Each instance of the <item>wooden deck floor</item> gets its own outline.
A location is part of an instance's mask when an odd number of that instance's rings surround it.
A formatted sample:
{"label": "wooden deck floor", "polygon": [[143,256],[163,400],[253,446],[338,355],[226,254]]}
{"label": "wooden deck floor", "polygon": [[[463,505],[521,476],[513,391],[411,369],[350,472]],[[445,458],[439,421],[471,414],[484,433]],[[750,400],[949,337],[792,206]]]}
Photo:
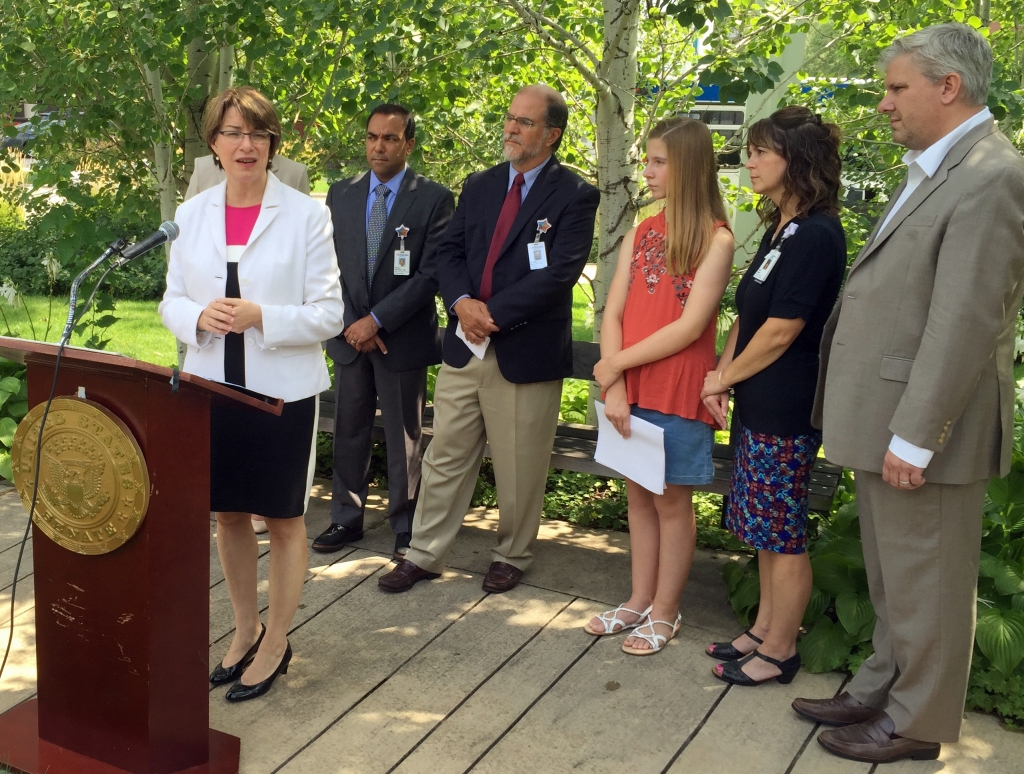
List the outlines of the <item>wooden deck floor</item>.
{"label": "wooden deck floor", "polygon": [[[469,515],[444,577],[397,596],[378,591],[376,577],[388,567],[392,541],[379,493],[367,515],[368,534],[356,547],[327,557],[311,552],[307,585],[290,637],[295,654],[289,672],[264,699],[236,706],[223,701],[224,687],[210,692],[211,726],[241,737],[243,774],[299,774],[597,772],[729,774],[870,774],[871,766],[833,759],[814,742],[817,729],[788,708],[794,696],[829,696],[841,688],[842,676],[801,674],[792,685],[734,689],[713,678],[703,645],[737,630],[720,579],[722,556],[700,551],[684,599],[682,632],[663,653],[651,658],[630,657],[619,651],[620,637],[593,639],[580,628],[590,616],[627,597],[629,584],[628,536],[545,521],[535,563],[518,589],[503,595],[488,595],[479,588],[493,542],[494,514],[478,510]],[[1024,736],[1004,731],[993,718],[970,715],[960,744],[946,746],[939,762],[895,764],[885,768],[886,774],[949,772],[960,774],[1019,772],[1024,755]],[[0,712],[34,695],[35,681],[31,560],[24,565],[17,595],[14,653],[0,684]],[[6,624],[12,574],[26,514],[11,491],[0,496],[0,618]],[[233,630],[230,605],[215,551],[211,527],[210,664],[220,660]],[[311,541],[329,522],[329,488],[321,481],[306,520]],[[269,559],[265,540],[259,570],[265,580]]]}

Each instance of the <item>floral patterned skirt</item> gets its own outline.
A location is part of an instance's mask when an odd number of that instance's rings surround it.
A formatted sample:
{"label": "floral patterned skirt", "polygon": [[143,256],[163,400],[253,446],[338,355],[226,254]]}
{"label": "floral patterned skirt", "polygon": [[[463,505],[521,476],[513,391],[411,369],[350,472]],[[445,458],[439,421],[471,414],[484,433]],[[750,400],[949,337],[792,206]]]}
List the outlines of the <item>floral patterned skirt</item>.
{"label": "floral patterned skirt", "polygon": [[734,466],[726,516],[726,527],[743,543],[755,549],[796,555],[806,551],[806,531],[808,515],[808,485],[812,468],[821,442],[821,433],[793,436],[779,436],[756,433],[741,427],[740,437],[734,448]]}

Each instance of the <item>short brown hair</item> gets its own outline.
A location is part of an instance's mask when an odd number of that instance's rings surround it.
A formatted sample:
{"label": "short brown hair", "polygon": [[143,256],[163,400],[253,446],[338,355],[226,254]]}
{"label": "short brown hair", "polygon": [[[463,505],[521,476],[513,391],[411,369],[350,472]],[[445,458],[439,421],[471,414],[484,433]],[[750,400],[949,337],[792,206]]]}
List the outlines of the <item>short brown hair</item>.
{"label": "short brown hair", "polygon": [[[819,116],[803,106],[794,105],[779,109],[766,118],[756,122],[748,129],[746,148],[759,147],[770,149],[783,157],[787,164],[783,179],[784,191],[783,202],[795,197],[797,217],[820,211],[833,217],[839,213],[839,194],[842,163],[839,150],[842,133],[838,125],[822,121]],[[779,208],[767,197],[761,196],[756,209],[763,224],[777,227],[781,219]]]}
{"label": "short brown hair", "polygon": [[[234,107],[254,130],[268,132],[271,136],[267,168],[269,169],[281,140],[281,126],[276,110],[270,100],[255,89],[249,86],[240,86],[226,89],[218,94],[207,106],[204,118],[204,138],[211,150],[217,134],[224,120],[224,115],[229,108]],[[215,162],[218,167],[223,166],[215,153]]]}
{"label": "short brown hair", "polygon": [[665,209],[666,222],[665,249],[666,265],[670,273],[682,276],[696,271],[710,248],[717,228],[727,223],[727,215],[717,177],[717,165],[711,133],[705,123],[686,117],[675,116],[660,120],[650,132],[647,140],[660,140],[665,143],[668,153],[668,178]]}

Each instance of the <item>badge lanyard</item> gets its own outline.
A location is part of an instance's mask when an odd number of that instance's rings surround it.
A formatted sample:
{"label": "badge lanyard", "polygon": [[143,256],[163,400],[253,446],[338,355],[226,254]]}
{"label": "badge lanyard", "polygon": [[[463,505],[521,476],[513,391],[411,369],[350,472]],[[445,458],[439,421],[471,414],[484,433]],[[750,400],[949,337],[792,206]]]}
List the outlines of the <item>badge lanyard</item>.
{"label": "badge lanyard", "polygon": [[760,284],[766,279],[778,261],[781,255],[781,251],[785,241],[797,231],[799,225],[795,223],[790,223],[783,231],[781,237],[776,245],[765,256],[760,266],[753,276],[754,281]]}
{"label": "badge lanyard", "polygon": [[550,222],[546,218],[537,222],[537,231],[535,236],[535,240],[527,245],[529,265],[531,270],[535,270],[542,269],[547,267],[546,244],[542,241],[542,237],[551,227]]}
{"label": "badge lanyard", "polygon": [[410,229],[403,224],[395,229],[400,241],[400,248],[394,252],[394,263],[393,272],[395,276],[408,276],[410,273],[410,267],[411,259],[410,252],[405,249],[405,240],[409,233]]}

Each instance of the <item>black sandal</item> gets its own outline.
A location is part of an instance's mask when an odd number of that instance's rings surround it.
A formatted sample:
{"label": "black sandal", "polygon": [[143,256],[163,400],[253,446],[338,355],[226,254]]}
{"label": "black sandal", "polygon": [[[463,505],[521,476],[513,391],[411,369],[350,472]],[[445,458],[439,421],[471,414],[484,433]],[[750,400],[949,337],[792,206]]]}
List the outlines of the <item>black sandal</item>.
{"label": "black sandal", "polygon": [[[735,685],[746,686],[754,686],[777,679],[780,684],[790,684],[801,667],[801,658],[799,653],[783,661],[769,657],[756,650],[739,661],[732,661],[721,664],[722,670],[720,675],[714,667],[711,671],[715,676],[724,681]],[[742,667],[755,657],[759,658],[776,666],[781,670],[781,674],[761,680],[755,680],[742,671]]]}
{"label": "black sandal", "polygon": [[[711,657],[723,661],[734,661],[744,658],[747,654],[740,651],[732,645],[732,641],[726,642],[715,642],[705,649],[705,653]],[[748,629],[736,638],[745,635],[759,645],[763,644],[763,640],[752,634],[750,630]]]}

